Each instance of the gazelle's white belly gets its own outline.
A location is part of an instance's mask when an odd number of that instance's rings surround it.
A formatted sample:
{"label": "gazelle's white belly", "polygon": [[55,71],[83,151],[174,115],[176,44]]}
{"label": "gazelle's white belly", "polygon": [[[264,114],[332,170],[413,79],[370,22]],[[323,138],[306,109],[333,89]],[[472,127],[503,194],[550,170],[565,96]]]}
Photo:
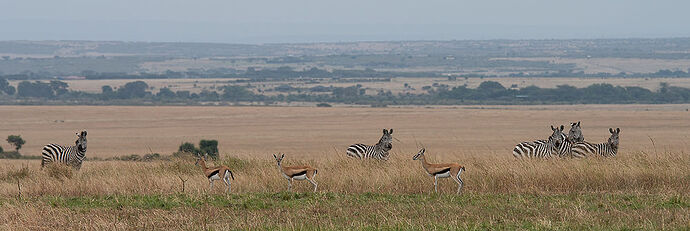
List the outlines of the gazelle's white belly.
{"label": "gazelle's white belly", "polygon": [[210,177],[209,176],[209,180],[220,180],[219,174],[215,174]]}
{"label": "gazelle's white belly", "polygon": [[298,180],[305,180],[306,178],[306,174],[302,174],[304,175],[297,175],[293,176],[293,179]]}
{"label": "gazelle's white belly", "polygon": [[435,175],[436,177],[441,178],[445,178],[450,177],[450,171],[447,172]]}

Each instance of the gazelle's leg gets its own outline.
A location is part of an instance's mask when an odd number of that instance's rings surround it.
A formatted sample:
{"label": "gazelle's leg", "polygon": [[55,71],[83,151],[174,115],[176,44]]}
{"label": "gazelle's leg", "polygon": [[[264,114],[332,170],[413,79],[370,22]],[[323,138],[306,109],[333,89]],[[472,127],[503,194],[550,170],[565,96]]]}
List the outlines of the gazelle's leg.
{"label": "gazelle's leg", "polygon": [[227,176],[226,178],[225,176],[224,181],[227,186],[226,194],[227,192],[228,194],[231,190],[231,183],[229,178]]}
{"label": "gazelle's leg", "polygon": [[316,192],[318,184],[313,180],[309,178],[306,179],[310,182],[310,183],[314,185],[314,187],[313,191]]}
{"label": "gazelle's leg", "polygon": [[290,179],[288,179],[289,184],[288,185],[288,191],[291,191],[292,180],[293,181],[291,177]]}
{"label": "gazelle's leg", "polygon": [[210,184],[210,188],[209,190],[210,192],[213,188],[213,180],[209,180]]}
{"label": "gazelle's leg", "polygon": [[438,177],[436,176],[434,176],[434,181],[435,179],[434,184],[434,188],[436,193],[438,193],[437,187]]}
{"label": "gazelle's leg", "polygon": [[462,189],[464,185],[464,183],[462,179],[461,178],[461,172],[459,172],[456,176],[456,182],[458,183],[458,187],[457,194],[460,194]]}

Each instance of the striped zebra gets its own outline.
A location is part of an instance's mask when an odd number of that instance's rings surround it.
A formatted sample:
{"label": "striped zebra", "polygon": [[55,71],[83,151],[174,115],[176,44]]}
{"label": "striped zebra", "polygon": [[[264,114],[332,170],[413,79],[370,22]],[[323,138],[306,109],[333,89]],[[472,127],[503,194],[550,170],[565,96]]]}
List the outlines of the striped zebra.
{"label": "striped zebra", "polygon": [[[556,145],[558,152],[559,157],[572,157],[572,149],[575,143],[585,141],[581,131],[580,123],[579,121],[576,123],[571,123],[571,127],[567,135],[561,132],[561,136],[563,140],[560,144]],[[534,143],[546,143],[546,140],[538,140]]]}
{"label": "striped zebra", "polygon": [[589,155],[598,155],[604,157],[613,157],[617,155],[619,144],[619,140],[620,128],[616,128],[616,130],[609,128],[611,135],[606,143],[594,144],[587,142],[579,142],[574,144],[572,152],[574,157],[581,158],[585,157]]}
{"label": "striped zebra", "polygon": [[392,148],[392,137],[393,129],[390,129],[390,131],[383,129],[383,135],[377,144],[373,145],[373,146],[361,144],[354,144],[348,147],[347,152],[347,156],[362,159],[366,159],[371,158],[381,160],[389,160],[389,152]]}
{"label": "striped zebra", "polygon": [[565,137],[562,133],[564,126],[559,127],[561,128],[555,128],[551,126],[552,131],[553,131],[552,135],[548,137],[547,141],[539,140],[532,142],[523,142],[516,145],[513,151],[513,156],[517,158],[523,158],[521,157],[532,158],[549,158],[556,155],[560,155],[557,147],[561,145],[561,143],[565,142],[564,137]]}
{"label": "striped zebra", "polygon": [[42,156],[41,168],[50,163],[53,162],[63,163],[73,167],[74,169],[79,170],[85,157],[87,146],[86,131],[82,131],[81,133],[77,133],[78,138],[76,141],[74,146],[68,146],[68,147],[56,144],[49,144],[43,147]]}
{"label": "striped zebra", "polygon": [[584,137],[582,133],[580,122],[579,120],[577,123],[571,123],[571,127],[568,133],[568,138],[572,143],[583,142],[584,142]]}

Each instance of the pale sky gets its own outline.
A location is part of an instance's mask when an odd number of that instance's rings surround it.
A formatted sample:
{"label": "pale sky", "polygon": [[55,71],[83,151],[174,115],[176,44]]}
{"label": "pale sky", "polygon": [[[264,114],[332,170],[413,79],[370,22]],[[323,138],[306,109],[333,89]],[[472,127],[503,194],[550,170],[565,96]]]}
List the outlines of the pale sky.
{"label": "pale sky", "polygon": [[319,42],[402,40],[528,39],[690,37],[690,1],[674,0],[578,0],[567,1],[553,0],[494,0],[450,1],[428,0],[411,1],[405,0],[347,0],[337,1],[315,0],[261,0],[243,1],[221,0],[21,0],[0,0],[0,40],[98,40],[251,43]]}

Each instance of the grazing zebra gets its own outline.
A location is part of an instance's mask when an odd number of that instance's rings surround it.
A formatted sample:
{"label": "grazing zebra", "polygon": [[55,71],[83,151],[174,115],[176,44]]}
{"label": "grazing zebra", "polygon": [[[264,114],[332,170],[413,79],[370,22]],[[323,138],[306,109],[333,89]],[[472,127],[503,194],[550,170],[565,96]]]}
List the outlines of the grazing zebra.
{"label": "grazing zebra", "polygon": [[611,135],[606,143],[594,144],[587,142],[579,142],[574,144],[572,152],[574,157],[582,158],[588,155],[598,155],[604,157],[612,157],[616,156],[618,150],[619,144],[619,140],[620,128],[616,128],[616,130],[609,128]]}
{"label": "grazing zebra", "polygon": [[85,157],[87,146],[86,131],[82,131],[81,133],[77,133],[78,138],[75,143],[75,146],[65,146],[54,144],[49,144],[43,147],[42,156],[41,169],[47,164],[54,162],[63,163],[73,167],[74,169],[79,170]]}
{"label": "grazing zebra", "polygon": [[519,158],[523,157],[532,158],[549,158],[554,155],[558,155],[559,151],[557,148],[559,146],[565,141],[562,133],[564,126],[559,127],[561,128],[555,128],[551,126],[553,132],[551,136],[549,136],[547,141],[543,141],[539,140],[532,142],[523,142],[519,144],[514,148],[513,153],[514,157]]}
{"label": "grazing zebra", "polygon": [[388,160],[389,156],[389,152],[392,148],[392,137],[393,129],[390,129],[390,131],[383,129],[383,135],[377,144],[373,145],[373,146],[361,144],[354,144],[348,147],[347,152],[347,156],[363,159],[371,158],[381,160]]}

